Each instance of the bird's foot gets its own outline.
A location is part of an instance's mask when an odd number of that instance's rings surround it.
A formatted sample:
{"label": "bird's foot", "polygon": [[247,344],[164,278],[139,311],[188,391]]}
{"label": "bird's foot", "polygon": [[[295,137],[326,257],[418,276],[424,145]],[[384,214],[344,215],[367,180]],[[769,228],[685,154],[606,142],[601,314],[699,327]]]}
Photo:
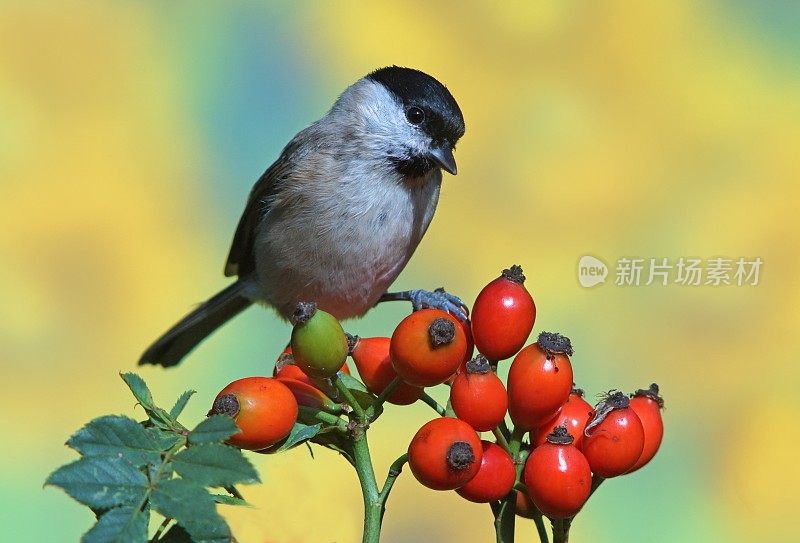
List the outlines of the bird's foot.
{"label": "bird's foot", "polygon": [[444,288],[438,288],[433,291],[429,291],[421,289],[417,289],[395,293],[388,293],[383,296],[380,301],[390,301],[403,300],[410,301],[414,311],[426,308],[440,309],[453,315],[462,321],[468,320],[467,311],[467,306],[460,298],[445,291]]}

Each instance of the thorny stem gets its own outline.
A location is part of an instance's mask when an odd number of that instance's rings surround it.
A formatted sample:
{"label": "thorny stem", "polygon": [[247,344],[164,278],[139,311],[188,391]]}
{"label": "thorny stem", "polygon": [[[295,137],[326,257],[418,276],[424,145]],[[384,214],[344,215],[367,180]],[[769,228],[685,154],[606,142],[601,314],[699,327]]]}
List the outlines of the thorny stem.
{"label": "thorny stem", "polygon": [[420,397],[421,400],[428,405],[433,409],[441,416],[446,416],[446,409],[433,399],[430,395],[423,391]]}

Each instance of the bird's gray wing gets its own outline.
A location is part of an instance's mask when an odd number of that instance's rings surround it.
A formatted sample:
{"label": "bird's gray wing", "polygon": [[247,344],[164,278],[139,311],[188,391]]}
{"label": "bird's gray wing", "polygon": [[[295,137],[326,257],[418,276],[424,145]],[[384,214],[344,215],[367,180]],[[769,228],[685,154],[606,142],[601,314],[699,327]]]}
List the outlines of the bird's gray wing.
{"label": "bird's gray wing", "polygon": [[262,175],[253,187],[248,198],[247,204],[239,221],[229,253],[224,272],[226,276],[245,276],[255,269],[254,245],[259,223],[269,209],[272,197],[281,185],[291,176],[293,157],[298,149],[298,145],[295,139],[287,145],[279,157]]}

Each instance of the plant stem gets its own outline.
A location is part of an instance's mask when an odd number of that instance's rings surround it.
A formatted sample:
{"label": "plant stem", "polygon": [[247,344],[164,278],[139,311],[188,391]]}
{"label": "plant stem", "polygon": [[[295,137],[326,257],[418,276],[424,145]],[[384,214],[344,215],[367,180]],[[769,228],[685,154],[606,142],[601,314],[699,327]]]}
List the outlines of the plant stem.
{"label": "plant stem", "polygon": [[497,444],[499,445],[507,452],[511,455],[511,450],[507,440],[501,429],[499,427],[492,429],[492,432],[495,437]]}
{"label": "plant stem", "polygon": [[[516,490],[512,490],[500,503],[495,515],[495,523],[496,539],[497,543],[513,543],[515,535],[515,526]],[[527,454],[520,455],[521,442],[525,432],[518,428],[514,428],[508,446],[509,453],[514,461],[516,469],[516,482],[519,482],[520,477],[524,464],[524,460]]]}
{"label": "plant stem", "polygon": [[446,416],[446,409],[436,402],[430,395],[423,391],[420,397],[421,400],[432,408],[441,416]]}
{"label": "plant stem", "polygon": [[363,423],[367,421],[367,417],[365,412],[361,405],[358,403],[356,399],[343,381],[339,378],[337,373],[332,379],[333,383],[337,389],[345,399],[347,403],[351,406],[359,421]]}
{"label": "plant stem", "polygon": [[385,402],[389,395],[391,395],[397,387],[403,383],[402,379],[400,377],[396,377],[387,385],[377,398],[376,405],[381,405]]}
{"label": "plant stem", "polygon": [[592,481],[589,497],[591,497],[599,487],[604,481],[605,480],[604,478],[597,475],[594,475]]}
{"label": "plant stem", "polygon": [[361,427],[354,430],[353,446],[355,465],[361,487],[364,506],[364,523],[362,543],[379,543],[383,505],[378,489],[370,454],[366,433]]}
{"label": "plant stem", "polygon": [[347,432],[347,422],[341,418],[323,411],[321,411],[315,408],[304,406],[298,406],[299,413],[315,419],[323,423],[334,427],[341,431]]}
{"label": "plant stem", "polygon": [[381,502],[382,510],[382,515],[385,510],[385,505],[392,488],[397,478],[402,471],[403,467],[408,460],[408,454],[404,453],[393,462],[390,467],[383,487],[379,494],[379,498]]}
{"label": "plant stem", "polygon": [[552,522],[553,539],[553,543],[567,543],[569,539],[569,530],[571,523],[571,519],[553,519]]}
{"label": "plant stem", "polygon": [[548,533],[545,526],[542,513],[537,513],[533,519],[535,523],[539,537],[541,543],[549,543]]}

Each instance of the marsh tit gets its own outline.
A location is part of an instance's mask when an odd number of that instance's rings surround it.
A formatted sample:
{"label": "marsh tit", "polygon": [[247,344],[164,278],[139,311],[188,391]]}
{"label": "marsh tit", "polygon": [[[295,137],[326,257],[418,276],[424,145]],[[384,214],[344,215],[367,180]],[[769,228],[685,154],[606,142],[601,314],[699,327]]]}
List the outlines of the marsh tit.
{"label": "marsh tit", "polygon": [[235,282],[200,305],[148,347],[139,362],[174,366],[210,333],[255,302],[271,306],[284,318],[289,318],[299,301],[312,301],[341,320],[362,315],[382,300],[410,300],[415,307],[440,307],[464,318],[461,300],[443,291],[415,290],[389,294],[387,289],[407,264],[431,222],[439,196],[443,170],[456,175],[456,164],[452,151],[465,130],[462,112],[448,89],[433,77],[414,69],[393,66],[375,70],[346,89],[325,116],[297,134],[253,187],[236,231],[225,268],[225,275],[238,277]]}

